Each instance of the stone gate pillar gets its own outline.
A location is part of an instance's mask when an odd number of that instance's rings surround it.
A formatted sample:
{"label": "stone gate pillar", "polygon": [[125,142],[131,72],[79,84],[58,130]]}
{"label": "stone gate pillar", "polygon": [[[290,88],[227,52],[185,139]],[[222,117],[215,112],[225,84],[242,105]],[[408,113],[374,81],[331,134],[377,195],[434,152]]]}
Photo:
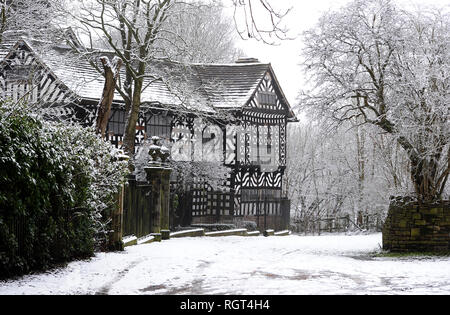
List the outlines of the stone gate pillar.
{"label": "stone gate pillar", "polygon": [[151,226],[150,233],[160,233],[161,231],[161,184],[162,168],[155,166],[150,166],[145,168],[147,175],[147,182],[149,183],[150,187],[148,199],[148,205],[151,210]]}

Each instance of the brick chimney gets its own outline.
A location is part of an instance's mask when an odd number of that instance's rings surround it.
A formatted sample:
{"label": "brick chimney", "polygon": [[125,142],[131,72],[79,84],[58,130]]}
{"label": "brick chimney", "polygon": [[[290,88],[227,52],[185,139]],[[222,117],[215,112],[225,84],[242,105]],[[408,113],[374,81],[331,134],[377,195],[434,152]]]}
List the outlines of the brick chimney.
{"label": "brick chimney", "polygon": [[246,57],[242,57],[235,61],[237,62],[234,62],[238,64],[253,63],[260,63],[260,61],[256,58]]}

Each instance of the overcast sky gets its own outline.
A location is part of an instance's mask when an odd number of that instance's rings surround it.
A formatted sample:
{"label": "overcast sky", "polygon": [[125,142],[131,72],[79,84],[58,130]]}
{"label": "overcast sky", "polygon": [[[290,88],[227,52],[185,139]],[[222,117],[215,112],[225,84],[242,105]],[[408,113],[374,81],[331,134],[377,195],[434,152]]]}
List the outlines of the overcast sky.
{"label": "overcast sky", "polygon": [[[249,40],[247,41],[240,41],[239,45],[243,50],[247,57],[252,57],[257,58],[262,62],[271,63],[284,92],[293,107],[296,103],[296,98],[301,88],[305,83],[302,79],[303,75],[299,66],[301,47],[301,39],[299,35],[304,31],[314,26],[317,22],[322,12],[331,9],[338,9],[350,1],[348,0],[310,0],[306,1],[292,0],[275,0],[271,2],[279,8],[293,8],[285,19],[285,24],[290,30],[289,35],[298,39],[281,42],[279,46],[271,46]],[[413,6],[419,3],[423,5],[449,6],[450,0],[396,0],[404,6]]]}

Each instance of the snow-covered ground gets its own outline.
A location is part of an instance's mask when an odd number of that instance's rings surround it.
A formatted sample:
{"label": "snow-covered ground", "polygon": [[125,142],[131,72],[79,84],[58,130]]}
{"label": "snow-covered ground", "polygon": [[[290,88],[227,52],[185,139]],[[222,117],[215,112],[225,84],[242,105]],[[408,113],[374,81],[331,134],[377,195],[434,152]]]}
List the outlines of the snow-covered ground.
{"label": "snow-covered ground", "polygon": [[401,258],[373,257],[373,253],[379,251],[381,243],[381,234],[347,236],[342,235],[314,236],[256,237],[186,238],[130,247],[121,253],[101,253],[89,261],[72,262],[66,267],[42,274],[26,276],[14,281],[0,282],[0,294],[200,294],[274,295],[323,294],[450,294],[450,257],[431,257]]}

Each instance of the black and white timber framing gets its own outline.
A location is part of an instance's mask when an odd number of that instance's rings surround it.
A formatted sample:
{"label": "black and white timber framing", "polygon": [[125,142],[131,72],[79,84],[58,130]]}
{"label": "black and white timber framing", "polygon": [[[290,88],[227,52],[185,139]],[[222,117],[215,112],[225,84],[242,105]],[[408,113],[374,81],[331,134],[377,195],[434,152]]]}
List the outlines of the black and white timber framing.
{"label": "black and white timber framing", "polygon": [[[283,215],[280,202],[283,198],[283,178],[286,166],[287,152],[287,124],[296,118],[278,82],[270,64],[242,60],[235,64],[189,64],[189,74],[184,76],[185,84],[178,88],[188,94],[201,91],[190,104],[183,104],[173,88],[168,86],[168,80],[156,80],[150,75],[151,83],[142,95],[142,109],[136,129],[136,141],[137,145],[154,136],[160,136],[170,148],[174,161],[199,162],[204,161],[222,163],[230,169],[226,192],[213,192],[203,182],[192,188],[192,217],[194,223],[234,222],[238,220],[251,220],[264,215],[264,219]],[[21,37],[7,38],[0,47],[0,96],[15,101],[25,97],[28,102],[46,104],[45,108],[59,117],[63,116],[86,126],[94,125],[97,106],[102,93],[104,78],[83,58],[78,58],[67,45],[62,44],[40,49],[40,42]],[[107,131],[108,139],[117,146],[121,146],[125,124],[124,102],[116,92]],[[184,69],[180,65],[173,67],[169,64],[167,73],[171,73],[172,79]],[[218,112],[226,112],[229,118],[220,118]],[[163,73],[166,68],[159,67]]]}

